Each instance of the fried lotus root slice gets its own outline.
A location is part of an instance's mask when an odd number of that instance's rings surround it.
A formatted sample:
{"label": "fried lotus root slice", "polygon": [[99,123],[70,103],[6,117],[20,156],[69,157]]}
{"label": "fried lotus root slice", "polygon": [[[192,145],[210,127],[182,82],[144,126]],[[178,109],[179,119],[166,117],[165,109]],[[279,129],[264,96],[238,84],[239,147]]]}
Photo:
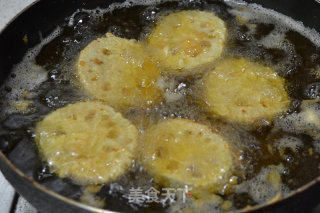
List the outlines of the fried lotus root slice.
{"label": "fried lotus root slice", "polygon": [[44,120],[40,121],[37,125],[36,132],[36,143],[43,157],[52,167],[58,176],[63,178],[68,177],[74,181],[81,184],[101,184],[116,179],[119,175],[123,174],[130,165],[137,145],[138,130],[132,125],[130,121],[122,117],[120,113],[114,111],[114,109],[104,103],[96,101],[91,102],[82,102],[68,105],[53,112],[46,116]]}
{"label": "fried lotus root slice", "polygon": [[100,38],[92,42],[80,52],[80,55],[76,65],[79,79],[83,86],[94,98],[108,102],[112,106],[122,109],[133,106],[145,106],[161,100],[161,91],[156,85],[156,81],[160,76],[160,72],[156,63],[152,62],[143,50],[142,45],[133,39],[130,40],[117,37],[107,32],[106,37]]}
{"label": "fried lotus root slice", "polygon": [[224,22],[213,13],[194,10],[181,11],[183,12],[172,13],[160,19],[147,40],[147,43],[150,47],[151,54],[162,63],[161,64],[164,68],[163,72],[177,74],[195,74],[203,72],[208,66],[214,63],[216,59],[220,57],[224,49],[227,32],[227,30]]}
{"label": "fried lotus root slice", "polygon": [[141,141],[141,160],[151,174],[162,184],[171,186],[176,184],[182,186],[187,185],[196,190],[219,191],[228,181],[234,168],[235,156],[233,149],[223,137],[216,133],[208,126],[184,119],[171,119],[159,123],[147,129]]}
{"label": "fried lotus root slice", "polygon": [[271,122],[273,118],[285,112],[289,106],[289,98],[285,88],[285,80],[281,77],[269,67],[243,59],[227,58],[218,63],[204,79],[205,89],[205,99],[209,107],[210,111],[219,116],[228,120],[251,125],[260,120]]}

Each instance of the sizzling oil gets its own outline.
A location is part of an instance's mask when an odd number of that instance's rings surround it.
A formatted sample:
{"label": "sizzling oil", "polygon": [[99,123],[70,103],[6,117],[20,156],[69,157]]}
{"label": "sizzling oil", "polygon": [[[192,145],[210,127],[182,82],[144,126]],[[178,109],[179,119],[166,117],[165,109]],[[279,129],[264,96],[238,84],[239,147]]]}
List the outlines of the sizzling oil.
{"label": "sizzling oil", "polygon": [[[137,211],[155,212],[164,210],[172,212],[195,208],[205,212],[214,209],[218,212],[238,209],[267,202],[275,198],[280,194],[284,196],[319,176],[320,130],[316,125],[320,117],[320,110],[317,101],[308,102],[304,100],[319,99],[320,60],[319,35],[288,18],[255,5],[247,6],[234,2],[178,1],[155,2],[151,3],[139,1],[113,5],[106,9],[78,10],[39,45],[28,52],[22,62],[16,66],[11,75],[2,89],[2,99],[1,118],[2,122],[0,148],[16,166],[28,175],[49,188],[72,199],[84,201],[82,187],[66,179],[58,179],[47,165],[41,161],[33,141],[34,137],[33,132],[36,122],[42,120],[46,114],[67,104],[90,99],[81,92],[74,70],[74,65],[80,51],[91,41],[102,36],[108,31],[120,37],[143,40],[149,33],[159,16],[184,9],[196,9],[212,11],[227,23],[228,32],[228,43],[224,56],[247,57],[265,64],[272,64],[280,75],[286,79],[287,89],[291,99],[291,105],[286,115],[275,119],[273,126],[259,126],[253,130],[234,124],[229,124],[208,115],[206,111],[197,105],[194,97],[199,76],[164,78],[161,84],[166,90],[164,95],[166,100],[158,105],[145,109],[131,108],[122,112],[126,118],[130,119],[143,133],[145,126],[162,119],[173,118],[186,118],[213,126],[229,138],[239,148],[241,165],[246,173],[237,177],[237,184],[234,189],[210,199],[199,206],[198,201],[192,198],[185,203],[181,201],[181,197],[177,197],[175,203],[144,203],[140,204],[127,202],[130,188],[140,187],[145,190],[153,186],[158,189],[162,187],[154,182],[151,176],[137,162],[133,162],[129,171],[117,180],[102,186],[90,199],[98,200],[99,206],[107,209],[126,212]],[[92,205],[96,202],[85,202]],[[106,201],[103,205],[99,201]]]}

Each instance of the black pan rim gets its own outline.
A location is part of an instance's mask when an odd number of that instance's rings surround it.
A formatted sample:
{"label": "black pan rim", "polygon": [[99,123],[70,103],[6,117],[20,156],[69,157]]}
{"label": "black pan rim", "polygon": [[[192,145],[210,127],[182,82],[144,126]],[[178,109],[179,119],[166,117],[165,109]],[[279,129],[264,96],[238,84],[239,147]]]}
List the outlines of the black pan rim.
{"label": "black pan rim", "polygon": [[[19,169],[14,166],[5,155],[1,152],[0,153],[0,157],[5,163],[6,161],[7,166],[11,169],[17,174],[25,180],[29,182],[38,189],[44,192],[50,196],[52,196],[55,198],[68,203],[76,206],[83,209],[94,212],[103,212],[108,213],[108,212],[112,213],[115,211],[111,211],[97,208],[86,205],[61,195],[43,186],[42,185],[26,175]],[[10,180],[7,181],[10,182]]]}
{"label": "black pan rim", "polygon": [[34,0],[33,2],[28,5],[24,8],[11,19],[10,19],[8,23],[7,22],[1,30],[0,29],[0,34],[1,34],[5,31],[7,27],[11,25],[17,18],[28,10],[42,0]]}
{"label": "black pan rim", "polygon": [[[5,155],[1,150],[0,153],[0,157],[7,165],[7,166],[26,181],[32,183],[33,186],[50,196],[56,199],[90,212],[113,213],[117,211],[112,211],[104,209],[93,207],[71,199],[61,195],[43,186],[39,183],[26,175],[19,169],[15,166],[13,164]],[[271,206],[276,205],[306,191],[316,185],[320,183],[320,175],[317,178],[297,189],[291,192],[287,195],[274,202],[270,203],[266,203],[243,209],[235,211],[236,213],[245,212],[253,212],[260,211],[266,208]],[[36,5],[42,1],[40,0],[36,0],[31,3],[22,10],[16,15],[0,30],[0,34],[2,34],[17,18]],[[315,2],[320,4],[319,0],[315,0]],[[10,182],[10,180],[7,181]],[[320,197],[319,200],[320,203]]]}
{"label": "black pan rim", "polygon": [[[5,155],[1,152],[0,153],[0,157],[9,167],[11,169],[17,174],[24,179],[29,182],[39,190],[40,190],[53,197],[59,200],[66,202],[71,205],[74,205],[85,210],[96,212],[110,213],[114,213],[117,211],[112,211],[98,208],[86,205],[82,203],[71,199],[61,195],[43,186],[42,185],[26,175],[19,169],[15,167]],[[264,208],[272,206],[291,198],[305,191],[319,183],[320,183],[320,176],[315,179],[307,184],[293,191],[287,195],[283,197],[280,198],[280,200],[271,203],[267,203],[261,204],[256,206],[235,211],[235,213],[248,212],[253,212],[263,210]],[[7,181],[10,182],[10,180]]]}

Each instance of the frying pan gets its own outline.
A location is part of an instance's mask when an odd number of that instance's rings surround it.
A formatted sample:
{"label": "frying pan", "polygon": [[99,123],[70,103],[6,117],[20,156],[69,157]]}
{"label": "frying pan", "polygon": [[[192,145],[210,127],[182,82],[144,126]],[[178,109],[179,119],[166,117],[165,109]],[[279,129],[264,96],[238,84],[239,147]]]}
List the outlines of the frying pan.
{"label": "frying pan", "polygon": [[[112,3],[123,1],[120,0],[41,0],[26,9],[3,30],[0,35],[0,85],[3,84],[5,79],[9,77],[13,66],[21,61],[29,48],[33,47],[39,43],[42,37],[49,35],[56,27],[61,25],[66,22],[66,18],[79,9],[85,9],[106,8]],[[32,205],[42,212],[53,212],[57,213],[76,212],[106,212],[106,210],[97,209],[80,203],[74,200],[79,196],[79,186],[73,184],[66,180],[54,179],[50,181],[40,183],[34,180],[35,174],[29,172],[35,170],[39,171],[39,161],[36,152],[36,147],[32,146],[27,139],[22,139],[17,135],[11,135],[10,139],[11,143],[19,142],[10,153],[0,152],[0,169],[6,178],[22,196],[26,198]],[[320,201],[320,176],[294,192],[285,198],[275,203],[268,205],[258,206],[249,211],[262,212],[307,212],[314,208]],[[309,0],[305,1],[297,0],[247,0],[247,2],[260,4],[264,7],[273,9],[279,12],[289,16],[296,20],[302,21],[306,26],[320,31],[320,5],[317,1]],[[123,211],[127,212],[131,209],[122,208],[120,203],[115,199],[111,199],[106,202],[111,202],[111,206],[115,206],[109,211]],[[6,138],[3,136],[9,133],[1,129],[0,136],[0,142],[4,143]],[[28,44],[21,39],[28,34]],[[42,172],[46,168],[40,168]]]}

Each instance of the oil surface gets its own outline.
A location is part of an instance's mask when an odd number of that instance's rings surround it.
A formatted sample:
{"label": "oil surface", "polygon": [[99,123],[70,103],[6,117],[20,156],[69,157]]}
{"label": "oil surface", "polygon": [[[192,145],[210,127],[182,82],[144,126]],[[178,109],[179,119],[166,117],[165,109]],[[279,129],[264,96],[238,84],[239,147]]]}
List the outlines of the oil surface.
{"label": "oil surface", "polygon": [[[94,10],[78,10],[40,44],[28,52],[22,62],[16,66],[1,90],[1,121],[0,148],[15,165],[29,176],[45,186],[67,197],[106,209],[127,212],[141,211],[146,212],[197,210],[203,212],[210,212],[214,209],[218,212],[237,210],[245,207],[265,203],[275,198],[283,196],[304,185],[320,175],[320,124],[320,106],[318,102],[320,95],[320,60],[319,35],[288,18],[255,5],[246,6],[242,3],[229,1],[225,3],[220,1],[168,1],[154,2],[132,1],[113,5],[106,9],[98,8]],[[212,11],[227,23],[228,39],[224,57],[247,57],[264,64],[271,64],[279,75],[286,79],[286,87],[291,99],[291,105],[286,115],[275,119],[273,125],[259,126],[253,130],[209,116],[207,112],[195,103],[194,97],[199,76],[163,78],[161,85],[167,89],[165,95],[166,101],[147,109],[132,108],[122,111],[123,115],[134,123],[143,132],[145,123],[154,123],[161,119],[174,118],[185,118],[206,124],[214,127],[231,140],[240,151],[241,168],[246,171],[244,175],[237,175],[237,183],[232,190],[215,195],[202,202],[193,197],[183,200],[182,195],[176,194],[175,200],[150,203],[146,202],[129,202],[130,189],[140,187],[144,192],[153,186],[160,191],[164,187],[156,184],[147,171],[135,161],[129,171],[117,180],[102,186],[85,200],[83,187],[68,180],[57,178],[46,163],[41,161],[41,153],[38,153],[33,134],[36,123],[44,118],[49,113],[68,104],[91,99],[84,94],[79,85],[74,70],[74,66],[80,51],[91,41],[102,36],[108,31],[120,37],[141,40],[147,37],[159,17],[172,12],[187,9]],[[142,121],[144,117],[148,117],[148,121]]]}

